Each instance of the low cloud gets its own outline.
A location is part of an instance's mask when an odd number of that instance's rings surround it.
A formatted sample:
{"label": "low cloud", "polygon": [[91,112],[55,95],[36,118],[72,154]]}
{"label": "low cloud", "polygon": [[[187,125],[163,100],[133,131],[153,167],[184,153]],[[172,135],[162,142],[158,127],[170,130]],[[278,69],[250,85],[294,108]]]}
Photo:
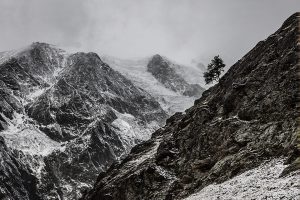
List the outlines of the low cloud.
{"label": "low cloud", "polygon": [[220,54],[228,64],[232,64],[253,47],[258,41],[263,39],[276,30],[285,19],[300,7],[300,2],[296,0],[253,0],[249,1],[243,0],[228,0],[224,1],[218,0],[151,0],[73,0],[0,0],[1,11],[0,16],[0,23],[1,31],[0,40],[1,44],[0,51],[12,49],[27,45],[34,41],[48,42],[75,51],[92,51],[124,58],[148,56],[157,53],[167,56],[176,61],[187,64],[194,58],[201,60],[206,64],[215,54]]}

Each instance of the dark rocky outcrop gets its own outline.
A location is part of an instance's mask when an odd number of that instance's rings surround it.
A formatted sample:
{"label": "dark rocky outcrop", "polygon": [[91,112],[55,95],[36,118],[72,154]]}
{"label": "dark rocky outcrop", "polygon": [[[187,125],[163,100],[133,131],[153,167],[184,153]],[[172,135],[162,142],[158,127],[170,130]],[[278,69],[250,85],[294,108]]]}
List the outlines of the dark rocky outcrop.
{"label": "dark rocky outcrop", "polygon": [[38,195],[37,188],[38,179],[33,175],[32,176],[32,171],[25,165],[17,159],[15,153],[10,150],[6,145],[4,139],[0,135],[0,194],[0,199],[28,200],[39,200],[42,198]]}
{"label": "dark rocky outcrop", "polygon": [[[260,42],[240,60],[230,68],[228,72],[220,79],[219,83],[203,93],[201,98],[196,101],[194,105],[183,114],[177,113],[167,120],[166,126],[156,131],[150,140],[134,147],[129,155],[122,162],[114,164],[106,173],[100,174],[92,190],[87,193],[83,199],[121,200],[146,199],[180,199],[214,182],[222,182],[259,165],[266,160],[281,157],[288,158],[286,163],[292,163],[300,153],[297,147],[297,124],[296,120],[298,115],[296,107],[298,87],[297,68],[297,56],[296,52],[299,17],[300,13],[296,13],[286,20],[280,29],[265,40]],[[156,56],[153,63],[159,62],[160,58]]]}

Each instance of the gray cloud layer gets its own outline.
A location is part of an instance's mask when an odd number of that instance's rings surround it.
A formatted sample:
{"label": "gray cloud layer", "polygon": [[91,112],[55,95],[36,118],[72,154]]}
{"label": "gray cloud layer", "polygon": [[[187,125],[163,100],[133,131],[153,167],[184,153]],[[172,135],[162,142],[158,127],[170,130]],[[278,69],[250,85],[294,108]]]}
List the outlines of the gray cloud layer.
{"label": "gray cloud layer", "polygon": [[1,11],[0,16],[0,51],[18,48],[29,44],[34,41],[48,42],[75,51],[94,51],[124,58],[148,56],[157,53],[163,54],[178,62],[189,63],[194,57],[207,63],[214,54],[221,54],[227,63],[231,64],[242,56],[253,47],[256,43],[275,31],[285,19],[300,8],[300,0],[192,0],[0,0]]}

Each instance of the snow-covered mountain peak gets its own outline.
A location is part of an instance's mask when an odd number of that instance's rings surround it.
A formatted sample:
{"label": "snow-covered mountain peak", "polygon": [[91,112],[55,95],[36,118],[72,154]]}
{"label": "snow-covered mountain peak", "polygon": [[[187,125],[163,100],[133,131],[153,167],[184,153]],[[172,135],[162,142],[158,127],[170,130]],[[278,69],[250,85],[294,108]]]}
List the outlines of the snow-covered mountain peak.
{"label": "snow-covered mountain peak", "polygon": [[[166,81],[173,82],[179,77],[180,81],[178,81],[189,87],[188,85],[196,84],[201,81],[200,71],[191,67],[187,67],[183,65],[175,64],[167,58],[158,54],[155,55],[138,59],[120,59],[115,57],[109,56],[101,56],[102,60],[107,63],[114,69],[120,72],[134,83],[134,84],[150,93],[150,94],[156,98],[156,99],[167,113],[171,115],[179,111],[183,111],[187,108],[192,105],[197,96],[185,95],[183,93],[184,91],[175,90],[175,91],[167,87],[148,70],[148,65],[151,60],[157,60],[161,62],[164,62],[166,67],[171,70],[176,78],[172,76],[165,77]],[[162,75],[166,75],[166,73],[162,73]]]}
{"label": "snow-covered mountain peak", "polygon": [[[0,132],[7,146],[18,155],[17,159],[32,170],[39,182],[38,193],[45,199],[54,199],[65,198],[74,199],[77,194],[77,189],[86,189],[94,181],[93,174],[98,173],[106,169],[109,165],[127,154],[134,145],[150,138],[151,133],[163,125],[167,115],[158,102],[146,91],[135,85],[131,81],[102,61],[96,53],[80,53],[69,54],[65,51],[50,44],[36,42],[21,50],[5,55],[1,54],[5,60],[0,66]],[[76,176],[78,171],[82,171],[82,176]],[[0,183],[0,190],[3,189]],[[10,194],[13,198],[15,194]]]}

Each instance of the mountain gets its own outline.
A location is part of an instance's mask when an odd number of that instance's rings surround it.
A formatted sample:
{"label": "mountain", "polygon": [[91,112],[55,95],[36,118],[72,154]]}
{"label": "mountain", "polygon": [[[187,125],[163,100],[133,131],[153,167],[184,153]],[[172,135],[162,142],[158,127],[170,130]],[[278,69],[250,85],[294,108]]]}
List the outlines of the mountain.
{"label": "mountain", "polygon": [[185,96],[191,96],[200,97],[202,93],[204,90],[200,85],[196,84],[190,84],[185,81],[179,74],[177,74],[175,69],[171,67],[172,65],[173,64],[164,59],[159,55],[157,54],[152,57],[147,66],[147,71],[151,73],[155,78],[167,88],[170,89],[175,92],[179,92],[181,94]]}
{"label": "mountain", "polygon": [[297,199],[300,195],[299,183],[300,173],[295,164],[296,160],[300,153],[297,147],[297,121],[298,113],[297,108],[298,84],[298,61],[299,57],[296,52],[299,47],[298,35],[300,13],[296,13],[286,20],[280,29],[265,40],[260,42],[240,60],[232,66],[216,85],[205,91],[200,99],[196,100],[194,105],[183,113],[177,113],[168,119],[166,125],[153,133],[151,139],[134,147],[129,155],[122,161],[111,166],[106,172],[99,175],[93,189],[86,194],[83,199],[123,200],[144,199],[218,199]]}
{"label": "mountain", "polygon": [[[134,145],[150,138],[150,134],[164,124],[167,115],[154,98],[144,90],[136,86],[129,80],[103,62],[96,53],[81,53],[69,54],[63,50],[51,45],[43,43],[34,43],[21,50],[1,53],[0,76],[0,136],[3,137],[1,150],[9,159],[4,159],[2,163],[6,179],[11,179],[11,184],[0,185],[0,193],[12,199],[17,199],[19,195],[25,194],[28,181],[32,181],[29,188],[36,189],[27,193],[23,199],[32,199],[30,195],[37,196],[42,199],[76,199],[80,197],[81,191],[90,188],[96,179],[95,175],[105,170],[115,161],[125,156]],[[14,178],[12,172],[21,173],[19,177]],[[20,188],[19,193],[10,188]],[[14,171],[9,170],[12,167]],[[6,193],[1,191],[10,191]]]}
{"label": "mountain", "polygon": [[168,59],[157,54],[151,57],[142,59],[135,59],[129,60],[121,59],[109,56],[102,56],[103,60],[113,68],[121,73],[130,80],[137,86],[144,89],[154,97],[160,104],[163,109],[170,115],[174,114],[176,112],[182,111],[191,106],[196,99],[200,97],[203,91],[206,90],[201,86],[205,85],[202,70],[196,67],[180,65],[173,62]]}

